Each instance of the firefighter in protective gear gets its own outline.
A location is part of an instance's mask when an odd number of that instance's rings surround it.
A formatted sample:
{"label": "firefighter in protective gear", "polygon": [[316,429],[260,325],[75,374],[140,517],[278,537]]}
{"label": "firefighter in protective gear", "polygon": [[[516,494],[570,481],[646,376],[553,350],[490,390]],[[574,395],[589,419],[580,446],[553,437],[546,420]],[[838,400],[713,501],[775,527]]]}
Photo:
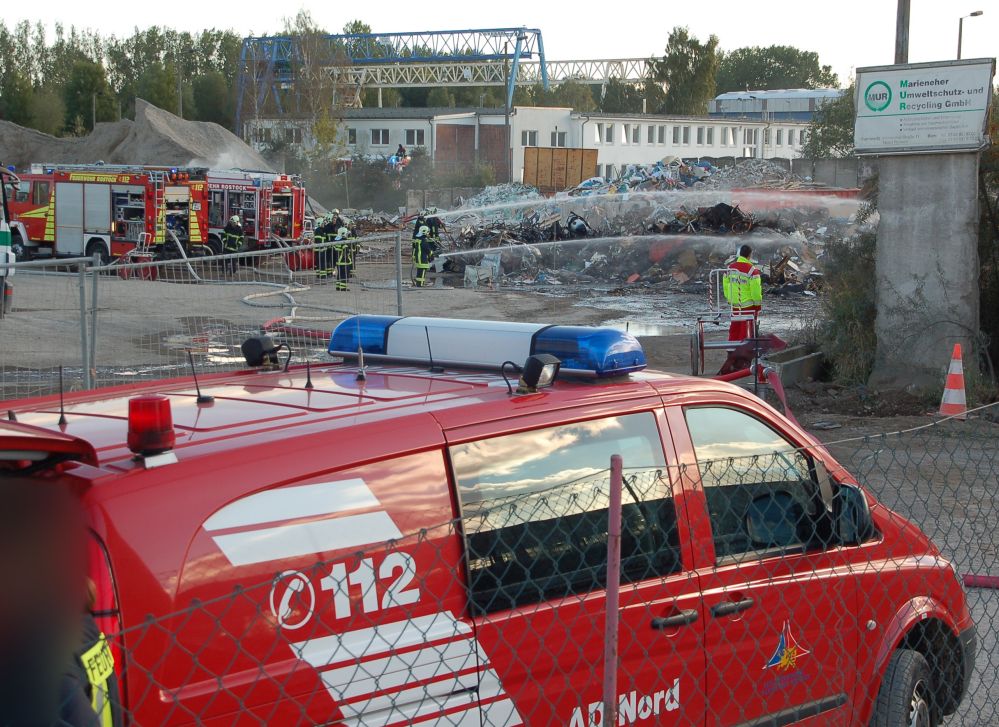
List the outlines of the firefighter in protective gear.
{"label": "firefighter in protective gear", "polygon": [[337,229],[333,226],[334,216],[331,212],[325,216],[315,232],[315,243],[321,246],[316,255],[315,271],[317,279],[321,281],[331,278],[333,274],[333,248],[321,244],[331,242]]}
{"label": "firefighter in protective gear", "polygon": [[413,282],[416,287],[423,287],[427,285],[426,277],[431,265],[434,254],[435,245],[431,237],[431,229],[428,224],[423,224],[416,232],[414,237],[412,251],[413,262],[415,269],[415,275]]}
{"label": "firefighter in protective gear", "polygon": [[427,226],[427,210],[421,210],[418,214],[415,220],[414,225],[412,239],[414,241],[420,238],[420,229],[425,226]]}
{"label": "firefighter in protective gear", "polygon": [[341,226],[336,232],[334,240],[333,250],[336,256],[336,266],[337,278],[335,288],[338,291],[344,291],[348,290],[348,281],[350,274],[351,249],[350,232],[346,226]]}
{"label": "firefighter in protective gear", "polygon": [[[244,232],[240,219],[238,215],[232,215],[229,220],[222,233],[223,243],[223,254],[229,254],[238,253],[243,249],[244,241]],[[230,273],[236,272],[237,264],[236,258],[225,261],[225,269]]]}
{"label": "firefighter in protective gear", "polygon": [[437,244],[439,240],[441,230],[446,232],[446,228],[439,216],[439,210],[435,207],[430,207],[425,212],[425,224],[430,228],[430,239]]}
{"label": "firefighter in protective gear", "polygon": [[[723,291],[726,301],[730,304],[733,318],[730,324],[729,341],[742,341],[756,336],[758,319],[762,306],[762,284],[760,271],[750,259],[753,251],[749,245],[742,245],[735,260],[728,265],[728,270],[723,279]],[[742,319],[735,319],[736,315]]]}

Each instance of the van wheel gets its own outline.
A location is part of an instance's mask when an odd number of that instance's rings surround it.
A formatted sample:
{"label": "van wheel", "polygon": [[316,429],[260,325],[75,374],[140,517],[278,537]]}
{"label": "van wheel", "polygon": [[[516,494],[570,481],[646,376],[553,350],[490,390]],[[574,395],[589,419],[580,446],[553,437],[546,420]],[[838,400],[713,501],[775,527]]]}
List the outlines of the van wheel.
{"label": "van wheel", "polygon": [[107,265],[111,262],[111,257],[106,246],[102,240],[91,240],[86,247],[86,256],[92,258],[94,257],[95,253],[99,253],[101,266]]}
{"label": "van wheel", "polygon": [[878,694],[871,727],[935,727],[937,723],[933,706],[933,691],[929,666],[923,655],[913,650],[899,649],[892,655],[883,681]]}

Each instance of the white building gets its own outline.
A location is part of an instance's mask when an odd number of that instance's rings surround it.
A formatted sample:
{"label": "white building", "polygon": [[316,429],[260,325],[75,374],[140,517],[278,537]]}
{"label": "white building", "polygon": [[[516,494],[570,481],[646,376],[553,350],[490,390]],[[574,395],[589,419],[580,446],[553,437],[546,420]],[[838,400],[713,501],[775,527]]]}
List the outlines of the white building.
{"label": "white building", "polygon": [[[598,150],[598,175],[613,178],[628,164],[649,164],[669,156],[690,159],[728,157],[794,158],[800,155],[808,123],[790,120],[574,112],[569,108],[516,107],[511,110],[509,151],[515,179],[522,179],[525,147],[533,146],[589,148]],[[406,149],[424,148],[438,167],[469,168],[476,164],[492,164],[499,180],[505,178],[506,118],[502,109],[377,108],[344,110],[340,140],[348,154],[391,155],[401,143]],[[285,118],[279,119],[252,119],[245,122],[244,135],[258,151],[280,135],[295,143],[310,144],[306,121]]]}

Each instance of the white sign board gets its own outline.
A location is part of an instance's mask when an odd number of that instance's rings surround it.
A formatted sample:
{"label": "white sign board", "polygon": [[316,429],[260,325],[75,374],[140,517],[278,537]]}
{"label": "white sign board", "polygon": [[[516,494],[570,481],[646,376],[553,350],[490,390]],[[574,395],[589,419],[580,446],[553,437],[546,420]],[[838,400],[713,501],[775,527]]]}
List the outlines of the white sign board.
{"label": "white sign board", "polygon": [[856,106],[855,145],[857,154],[892,154],[924,152],[969,151],[980,149],[987,143],[986,122],[991,98],[995,59],[976,59],[957,61],[859,68],[856,77]]}

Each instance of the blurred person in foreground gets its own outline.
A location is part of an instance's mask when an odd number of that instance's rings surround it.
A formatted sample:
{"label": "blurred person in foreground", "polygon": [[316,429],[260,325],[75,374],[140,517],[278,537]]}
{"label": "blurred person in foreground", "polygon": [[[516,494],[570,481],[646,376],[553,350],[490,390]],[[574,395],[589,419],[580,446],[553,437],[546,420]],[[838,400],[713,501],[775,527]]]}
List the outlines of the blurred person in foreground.
{"label": "blurred person in foreground", "polygon": [[52,724],[73,727],[118,727],[121,723],[121,710],[110,652],[87,607],[92,600],[87,577],[87,531],[78,495],[66,478],[49,474],[24,475],[16,471],[0,470],[0,580],[5,586],[0,602],[0,724],[15,727],[47,727]]}

